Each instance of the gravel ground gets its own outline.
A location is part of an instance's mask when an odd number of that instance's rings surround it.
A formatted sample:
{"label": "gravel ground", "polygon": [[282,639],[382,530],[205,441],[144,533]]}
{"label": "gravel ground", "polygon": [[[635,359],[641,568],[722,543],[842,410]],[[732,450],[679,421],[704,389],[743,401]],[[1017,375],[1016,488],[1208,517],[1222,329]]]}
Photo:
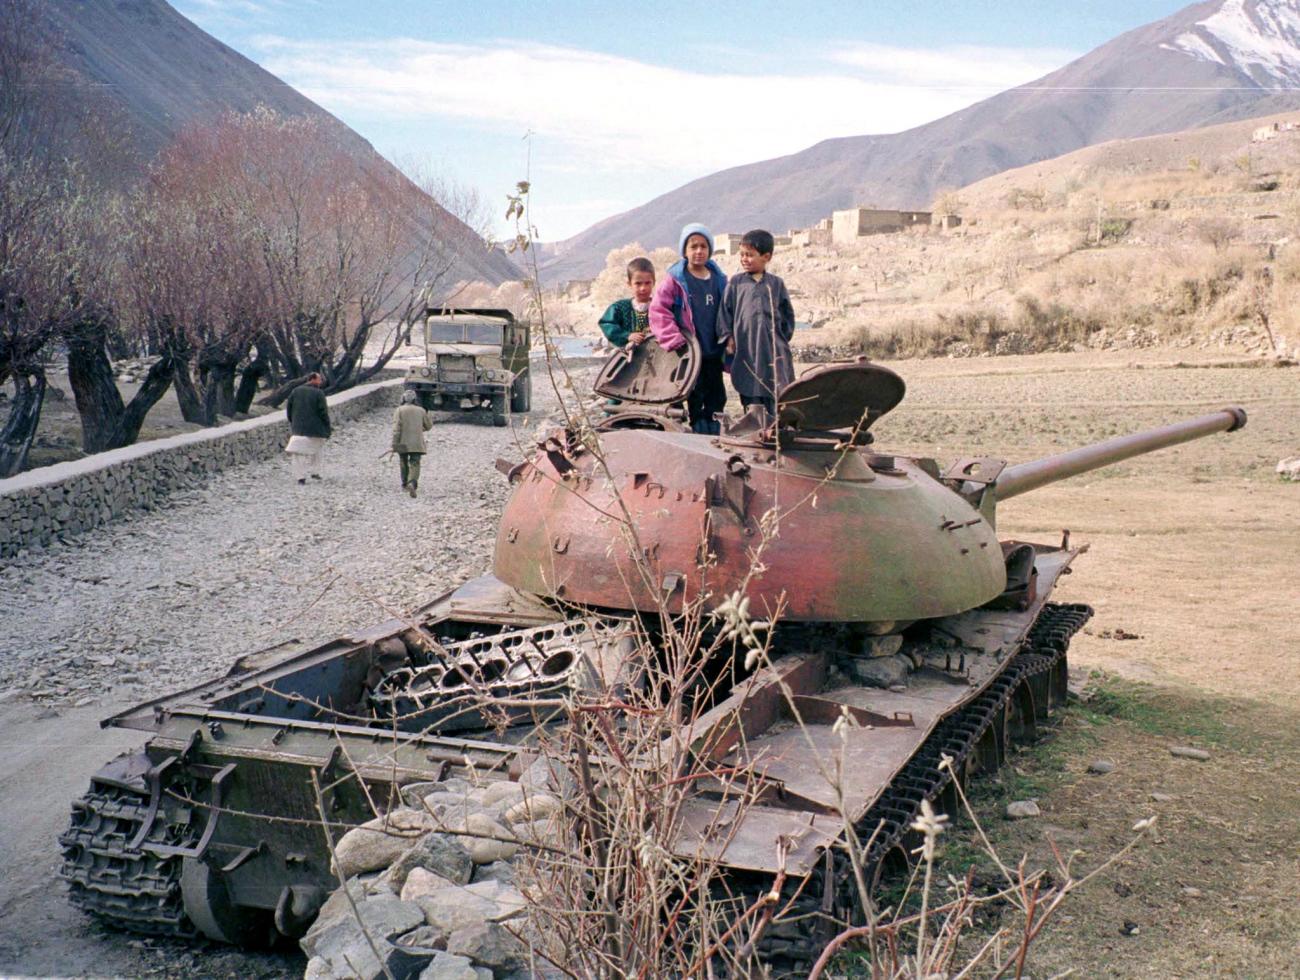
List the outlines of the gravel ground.
{"label": "gravel ground", "polygon": [[527,442],[542,412],[519,418],[514,429],[444,415],[429,435],[419,498],[412,500],[400,491],[396,458],[379,459],[389,444],[389,413],[383,410],[346,426],[328,443],[323,481],[301,487],[292,482],[285,457],[220,473],[206,488],[177,494],[158,512],[141,514],[83,536],[77,543],[35,551],[0,567],[0,703],[28,698],[52,707],[87,706],[101,701],[152,697],[220,675],[240,655],[278,643],[334,635],[399,614],[490,568],[497,517],[509,486],[491,464],[496,457],[522,458],[516,440]]}
{"label": "gravel ground", "polygon": [[514,428],[493,428],[486,417],[440,416],[431,433],[417,500],[400,491],[396,460],[379,458],[389,445],[390,413],[385,409],[342,427],[326,450],[323,481],[300,487],[291,480],[287,457],[219,473],[205,489],[173,495],[165,507],[92,531],[73,544],[36,550],[0,565],[0,801],[6,829],[0,833],[0,975],[265,978],[301,975],[304,959],[296,949],[252,954],[219,945],[147,939],[104,929],[70,907],[58,882],[58,835],[66,827],[68,807],[102,763],[146,741],[140,733],[98,729],[97,720],[137,703],[222,675],[240,655],[293,640],[324,640],[405,612],[490,569],[496,522],[509,486],[491,464],[498,456],[517,461],[556,403],[542,378],[536,379],[533,414],[516,418]]}

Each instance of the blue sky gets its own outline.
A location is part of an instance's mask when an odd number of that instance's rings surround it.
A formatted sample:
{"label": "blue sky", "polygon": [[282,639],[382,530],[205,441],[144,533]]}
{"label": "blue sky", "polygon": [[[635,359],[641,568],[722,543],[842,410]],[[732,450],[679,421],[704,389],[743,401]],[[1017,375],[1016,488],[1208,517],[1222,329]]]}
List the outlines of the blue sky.
{"label": "blue sky", "polygon": [[905,130],[1049,72],[1116,35],[1177,11],[1178,0],[1004,0],[764,3],[601,3],[567,0],[509,3],[492,0],[171,0],[186,17],[333,112],[403,168],[431,171],[478,190],[494,206],[529,171],[533,184],[533,218],[543,240],[558,240],[691,180],[724,168],[794,152],[825,138]]}

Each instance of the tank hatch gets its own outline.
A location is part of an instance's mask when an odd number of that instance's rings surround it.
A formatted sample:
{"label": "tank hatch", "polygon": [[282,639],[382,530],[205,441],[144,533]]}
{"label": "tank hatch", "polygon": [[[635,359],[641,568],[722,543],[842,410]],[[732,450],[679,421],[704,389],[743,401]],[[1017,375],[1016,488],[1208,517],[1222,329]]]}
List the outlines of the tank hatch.
{"label": "tank hatch", "polygon": [[893,371],[864,359],[849,362],[838,362],[814,367],[783,389],[778,400],[778,427],[803,431],[828,431],[855,427],[862,433],[901,402],[906,389],[904,380]]}
{"label": "tank hatch", "polygon": [[651,336],[637,346],[630,345],[615,351],[601,369],[593,386],[594,392],[607,398],[644,405],[661,405],[684,401],[698,379],[700,368],[700,348],[696,339],[688,334],[686,346],[672,351],[665,350]]}

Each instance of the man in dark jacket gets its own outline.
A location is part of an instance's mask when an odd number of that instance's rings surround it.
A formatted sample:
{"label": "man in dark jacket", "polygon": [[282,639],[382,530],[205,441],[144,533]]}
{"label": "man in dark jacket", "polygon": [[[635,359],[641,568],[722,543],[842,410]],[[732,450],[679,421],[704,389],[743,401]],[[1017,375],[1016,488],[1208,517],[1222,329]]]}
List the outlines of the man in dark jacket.
{"label": "man in dark jacket", "polygon": [[320,480],[321,458],[325,442],[332,434],[326,397],[323,391],[324,377],[318,373],[313,373],[306,382],[293,390],[288,398],[286,410],[291,429],[291,437],[285,449],[291,457],[293,475],[299,485],[305,485],[309,474],[312,479]]}

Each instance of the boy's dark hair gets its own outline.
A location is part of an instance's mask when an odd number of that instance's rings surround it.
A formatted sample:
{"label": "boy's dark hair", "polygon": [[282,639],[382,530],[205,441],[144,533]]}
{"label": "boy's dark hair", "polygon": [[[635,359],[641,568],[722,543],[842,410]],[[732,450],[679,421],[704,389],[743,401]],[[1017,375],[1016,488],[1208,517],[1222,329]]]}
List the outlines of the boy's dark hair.
{"label": "boy's dark hair", "polygon": [[631,260],[627,266],[627,278],[630,283],[634,274],[640,272],[644,272],[655,276],[655,269],[653,264],[647,257],[638,257]]}
{"label": "boy's dark hair", "polygon": [[771,233],[762,229],[757,229],[746,232],[741,239],[741,244],[752,248],[761,255],[770,255],[774,252],[775,242]]}

